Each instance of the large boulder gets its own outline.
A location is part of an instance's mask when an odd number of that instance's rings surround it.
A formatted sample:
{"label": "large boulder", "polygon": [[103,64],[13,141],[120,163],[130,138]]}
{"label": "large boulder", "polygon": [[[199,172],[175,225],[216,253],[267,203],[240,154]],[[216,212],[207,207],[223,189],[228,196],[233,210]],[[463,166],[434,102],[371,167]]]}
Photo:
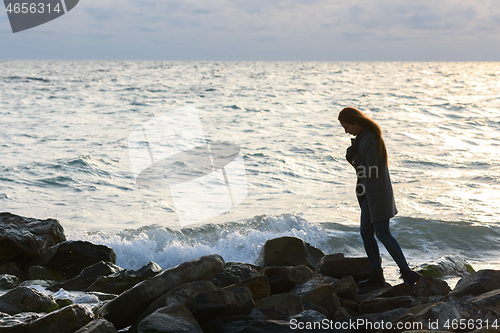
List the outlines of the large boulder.
{"label": "large boulder", "polygon": [[102,245],[98,245],[85,241],[67,241],[58,244],[48,249],[48,250],[41,259],[37,261],[38,265],[44,266],[57,271],[63,275],[67,279],[75,277],[85,268],[101,261],[116,263],[116,255],[112,248]]}
{"label": "large boulder", "polygon": [[213,280],[214,285],[220,288],[239,283],[240,282],[257,274],[258,272],[253,265],[241,263],[228,263],[224,269],[218,273],[216,275]]}
{"label": "large boulder", "polygon": [[42,220],[31,218],[26,218],[5,212],[0,214],[0,263],[4,263],[14,259],[21,259],[23,260],[36,258],[41,256],[51,247],[66,240],[63,228],[57,220],[53,219],[48,219]]}
{"label": "large boulder", "polygon": [[293,266],[304,265],[314,270],[319,259],[326,255],[324,252],[301,239],[296,237],[290,237],[286,236],[266,241],[260,253],[255,262],[256,265],[261,267],[276,266]]}
{"label": "large boulder", "polygon": [[255,303],[255,308],[265,314],[268,318],[278,320],[284,320],[289,317],[300,313],[304,310],[302,301],[301,297],[290,293],[281,293],[283,294],[272,295],[266,298],[260,300]]}
{"label": "large boulder", "polygon": [[264,275],[256,275],[242,281],[236,284],[231,285],[223,288],[225,290],[230,291],[237,288],[241,287],[245,287],[249,288],[252,294],[253,301],[257,301],[263,298],[270,296],[271,292],[269,281],[268,277]]}
{"label": "large boulder", "polygon": [[44,333],[72,333],[81,328],[93,320],[94,316],[84,305],[74,304],[53,312],[32,322],[29,326],[29,332]]}
{"label": "large boulder", "polygon": [[105,304],[98,309],[98,314],[114,324],[117,329],[121,329],[133,324],[140,315],[147,309],[149,305],[159,297],[176,287],[188,282],[202,280],[206,280],[210,281],[224,266],[224,261],[222,257],[218,255],[209,255],[187,262],[185,262],[175,267],[165,270],[161,273],[136,285],[132,288],[126,291],[113,300]]}
{"label": "large boulder", "polygon": [[414,298],[409,296],[401,296],[397,297],[380,297],[366,300],[361,302],[358,307],[361,314],[373,313],[384,312],[401,308],[410,308],[415,305],[416,302]]}
{"label": "large boulder", "polygon": [[320,307],[328,312],[333,308],[333,290],[332,286],[327,283],[321,278],[315,278],[317,279],[312,279],[304,283],[298,284],[291,290],[291,293],[301,297],[305,308],[305,303],[308,302],[315,305]]}
{"label": "large boulder", "polygon": [[44,314],[31,312],[25,312],[10,316],[10,315],[0,312],[0,332],[5,333],[28,333],[29,324],[39,318],[44,316]]}
{"label": "large boulder", "polygon": [[148,333],[152,332],[161,333],[203,333],[198,323],[189,310],[181,303],[175,303],[159,309],[146,317],[139,325],[137,331],[140,333]]}
{"label": "large boulder", "polygon": [[414,268],[413,270],[417,271],[424,276],[442,277],[449,276],[459,276],[464,277],[469,275],[475,273],[475,271],[471,265],[463,258],[457,255],[446,255],[434,261],[427,263],[422,264]]}
{"label": "large boulder", "polygon": [[113,325],[109,322],[102,318],[97,318],[76,331],[74,332],[77,333],[115,333],[117,332]]}
{"label": "large boulder", "polygon": [[59,309],[58,305],[52,297],[44,294],[35,289],[27,287],[21,286],[8,292],[0,297],[0,312],[6,313],[10,315],[14,315],[23,312],[45,312],[47,313]]}
{"label": "large boulder", "polygon": [[351,276],[347,276],[337,281],[332,284],[332,292],[337,294],[340,297],[345,299],[357,301],[357,287],[356,283],[352,277]]}
{"label": "large boulder", "polygon": [[372,274],[372,269],[370,264],[368,258],[364,257],[348,258],[344,257],[341,253],[330,255],[328,255],[321,258],[317,265],[315,270],[319,275],[328,276],[338,279],[351,275],[356,282],[369,278]]}
{"label": "large boulder", "polygon": [[472,302],[488,308],[489,309],[500,313],[500,289],[496,289],[478,296],[469,300],[470,301]]}
{"label": "large boulder", "polygon": [[269,282],[271,291],[271,295],[276,294],[283,293],[291,291],[293,287],[297,284],[306,282],[315,277],[315,273],[310,269],[303,265],[292,267],[279,266],[275,266],[267,267],[262,270],[261,274],[265,275],[269,278]]}
{"label": "large boulder", "polygon": [[466,295],[471,295],[476,296],[496,289],[500,289],[500,270],[480,270],[474,274],[460,279],[455,288],[451,291],[450,295],[457,297],[462,297]]}
{"label": "large boulder", "polygon": [[426,297],[433,296],[442,295],[446,295],[452,290],[446,282],[447,281],[440,280],[432,276],[424,276],[417,283],[412,290],[412,292],[420,296]]}
{"label": "large boulder", "polygon": [[156,275],[161,272],[161,267],[152,261],[147,264],[138,270],[121,270],[105,276],[98,277],[85,291],[95,291],[113,294],[119,294],[131,288],[138,283]]}
{"label": "large boulder", "polygon": [[115,273],[123,270],[121,267],[117,266],[110,262],[101,261],[84,269],[83,269],[79,275],[62,283],[58,283],[46,289],[55,292],[62,288],[62,289],[70,291],[81,291],[86,289],[100,277]]}

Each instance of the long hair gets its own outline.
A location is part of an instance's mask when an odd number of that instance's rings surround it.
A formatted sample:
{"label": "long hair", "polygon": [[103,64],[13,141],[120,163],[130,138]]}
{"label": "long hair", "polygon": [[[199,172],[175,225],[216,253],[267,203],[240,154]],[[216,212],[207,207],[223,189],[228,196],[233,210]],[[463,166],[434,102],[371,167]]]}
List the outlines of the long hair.
{"label": "long hair", "polygon": [[382,137],[382,132],[380,126],[372,119],[357,109],[352,107],[346,107],[339,112],[338,119],[339,121],[350,124],[359,124],[363,127],[365,127],[372,131],[378,136],[379,140],[379,155],[381,159],[385,160],[386,164],[388,163],[388,156],[386,146],[384,141]]}

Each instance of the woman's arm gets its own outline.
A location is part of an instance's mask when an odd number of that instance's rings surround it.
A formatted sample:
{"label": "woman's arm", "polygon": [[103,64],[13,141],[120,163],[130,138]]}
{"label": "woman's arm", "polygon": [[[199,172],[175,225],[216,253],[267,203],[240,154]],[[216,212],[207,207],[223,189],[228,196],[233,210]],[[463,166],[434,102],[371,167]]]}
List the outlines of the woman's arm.
{"label": "woman's arm", "polygon": [[375,134],[373,135],[366,133],[362,139],[362,142],[358,143],[358,149],[357,153],[352,156],[352,164],[355,168],[359,178],[377,178],[379,174],[379,164],[380,160],[379,149],[379,141]]}

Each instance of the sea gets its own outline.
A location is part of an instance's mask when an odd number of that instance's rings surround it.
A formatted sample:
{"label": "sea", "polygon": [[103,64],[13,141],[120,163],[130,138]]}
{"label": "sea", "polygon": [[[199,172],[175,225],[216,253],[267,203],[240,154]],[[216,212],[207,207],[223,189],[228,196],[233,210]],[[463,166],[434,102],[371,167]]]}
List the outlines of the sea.
{"label": "sea", "polygon": [[[253,263],[267,240],[284,236],[299,237],[328,254],[337,253],[356,257],[365,255],[359,232],[359,207],[354,193],[355,171],[344,159],[351,138],[337,122],[338,111],[347,106],[356,107],[370,116],[381,126],[389,157],[389,167],[399,213],[391,221],[391,229],[412,267],[449,255],[460,255],[476,269],[500,268],[500,62],[251,62],[185,61],[70,61],[0,60],[0,211],[38,219],[55,218],[61,223],[69,240],[85,240],[112,247],[117,255],[117,265],[127,269],[137,269],[152,260],[165,269],[204,255],[219,254],[227,261]],[[191,124],[205,143],[225,143],[238,148],[241,198],[221,210],[221,199],[214,196],[202,201],[195,195],[184,195],[182,204],[199,213],[195,223],[183,225],[173,187],[167,182],[155,187],[145,187],[137,182],[130,142],[131,133],[161,119],[165,119],[179,110],[194,110]],[[388,283],[400,283],[398,269],[382,245],[381,254]],[[152,182],[166,178],[159,172],[146,175]],[[184,132],[171,122],[168,130]],[[187,173],[192,166],[180,163]]]}

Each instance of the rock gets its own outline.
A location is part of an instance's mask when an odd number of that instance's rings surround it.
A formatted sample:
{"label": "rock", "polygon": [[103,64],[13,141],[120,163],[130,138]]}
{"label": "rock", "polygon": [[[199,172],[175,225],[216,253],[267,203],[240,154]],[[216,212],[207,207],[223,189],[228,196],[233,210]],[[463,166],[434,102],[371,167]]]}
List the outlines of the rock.
{"label": "rock", "polygon": [[203,333],[198,323],[189,310],[181,303],[175,303],[157,310],[148,316],[138,325],[138,333],[148,333],[152,332],[163,333]]}
{"label": "rock", "polygon": [[100,301],[106,301],[114,299],[119,295],[113,294],[104,293],[98,292],[86,292],[87,295],[91,295],[96,296],[99,300]]}
{"label": "rock", "polygon": [[193,310],[192,312],[197,321],[201,324],[215,318],[224,316],[237,315],[250,315],[254,307],[254,303],[249,289],[245,287],[241,287],[230,291],[218,290],[201,293],[195,296],[195,300]]}
{"label": "rock", "polygon": [[464,277],[469,275],[475,273],[475,271],[472,267],[466,260],[461,257],[457,255],[448,255],[440,258],[434,261],[417,266],[413,270],[417,271],[424,276],[442,277],[449,276],[460,276]]}
{"label": "rock", "polygon": [[394,297],[384,298],[380,297],[366,300],[361,302],[358,307],[361,314],[384,312],[400,308],[410,308],[415,305],[415,300],[409,296],[400,296],[398,297]]}
{"label": "rock", "polygon": [[475,321],[479,320],[484,321],[488,320],[491,323],[500,318],[500,314],[483,306],[473,302],[467,301],[453,297],[449,297],[448,303],[452,304],[459,312],[461,316],[461,319],[463,319]]}
{"label": "rock", "polygon": [[286,236],[266,241],[260,253],[255,262],[257,266],[265,267],[272,266],[295,266],[304,265],[314,270],[319,259],[326,255],[324,252],[299,238]]}
{"label": "rock", "polygon": [[366,294],[362,296],[357,298],[361,301],[378,297],[391,297],[406,296],[410,296],[410,289],[408,285],[404,283],[402,283],[397,285],[376,290],[368,294]]}
{"label": "rock", "polygon": [[291,330],[290,323],[286,321],[270,320],[239,319],[222,321],[226,318],[219,318],[219,320],[215,320],[213,324],[210,322],[211,325],[204,330],[204,333],[218,333],[222,332],[227,333],[240,333],[284,333],[299,332],[296,330]]}
{"label": "rock", "polygon": [[321,278],[315,278],[301,284],[298,284],[289,292],[302,298],[303,303],[308,302],[316,305],[328,311],[333,307],[333,290],[332,286],[327,283]]}
{"label": "rock", "polygon": [[359,304],[355,301],[351,299],[346,299],[340,298],[340,306],[348,310],[350,310],[354,312],[359,313]]}
{"label": "rock", "polygon": [[37,261],[37,265],[45,266],[60,273],[67,279],[73,278],[80,274],[83,269],[102,261],[114,263],[116,262],[116,253],[110,248],[103,245],[97,245],[84,241],[67,241],[58,244],[48,249],[48,251]]}
{"label": "rock", "polygon": [[110,275],[98,277],[85,291],[96,291],[113,294],[119,294],[131,288],[138,283],[156,275],[161,272],[161,267],[152,261],[138,270],[123,270],[110,274]]}
{"label": "rock", "polygon": [[100,277],[118,272],[123,269],[109,262],[101,261],[84,269],[83,269],[79,275],[62,283],[58,283],[48,288],[48,290],[55,292],[62,288],[63,289],[69,291],[81,291],[86,289]]}
{"label": "rock", "polygon": [[38,280],[57,281],[61,281],[65,280],[65,277],[60,273],[56,271],[46,267],[42,266],[33,266],[29,268],[29,279],[32,280]]}
{"label": "rock", "polygon": [[76,331],[76,332],[73,333],[115,333],[117,332],[112,323],[109,322],[102,318],[97,318]]}
{"label": "rock", "polygon": [[31,218],[26,218],[5,212],[0,214],[0,263],[4,263],[13,260],[19,259],[23,260],[36,258],[42,256],[50,247],[66,240],[64,234],[64,230],[58,221],[54,219],[48,219],[42,220]]}
{"label": "rock", "polygon": [[280,293],[282,294],[272,295],[266,298],[260,300],[255,303],[255,308],[265,314],[268,318],[273,319],[280,320],[284,320],[289,317],[300,313],[304,310],[302,300],[299,296],[289,293]]}
{"label": "rock", "polygon": [[16,277],[18,276],[6,274],[1,274],[0,277],[0,289],[12,289],[20,285],[20,280]]}
{"label": "rock", "polygon": [[23,312],[45,312],[47,313],[58,309],[58,305],[51,296],[43,294],[35,289],[21,286],[11,290],[0,297],[0,311],[10,315],[14,315]]}
{"label": "rock", "polygon": [[11,316],[7,314],[0,312],[0,332],[5,333],[28,333],[28,327],[30,323],[43,316],[44,315],[39,313],[27,312],[21,313]]}
{"label": "rock", "polygon": [[323,320],[328,319],[325,315],[319,312],[312,310],[306,310],[296,315],[291,316],[285,320],[291,323],[294,322],[320,322]]}
{"label": "rock", "polygon": [[469,300],[470,301],[474,303],[485,307],[489,309],[500,313],[500,289],[497,289],[480,295],[476,297]]}
{"label": "rock", "polygon": [[[380,331],[382,323],[385,323],[399,321],[399,319],[404,313],[406,309],[399,308],[397,309],[379,313],[365,314],[358,316],[353,317],[342,320],[339,320],[334,324],[339,327],[343,327],[348,328],[343,330],[337,330],[337,332],[375,332]],[[354,327],[358,329],[348,329],[350,328],[349,324],[354,322],[357,324]],[[391,332],[399,332],[394,330]]]}
{"label": "rock", "polygon": [[222,289],[225,290],[230,291],[236,288],[242,287],[246,287],[250,289],[254,301],[257,301],[263,298],[270,296],[270,289],[269,278],[264,275],[256,275],[240,282],[236,284],[225,287]]}
{"label": "rock", "polygon": [[329,318],[334,310],[333,308],[327,309],[326,309],[315,304],[311,303],[307,301],[303,301],[303,305],[304,311],[308,310],[312,310],[318,312],[322,314],[326,317]]}
{"label": "rock", "polygon": [[258,274],[258,272],[252,265],[239,263],[233,263],[230,265],[226,264],[223,270],[216,274],[213,280],[214,285],[221,288],[238,283],[253,276]]}
{"label": "rock", "polygon": [[337,321],[342,321],[346,319],[351,318],[353,317],[349,311],[345,308],[341,306],[339,308],[335,309],[332,316],[332,320]]}
{"label": "rock", "polygon": [[345,277],[340,279],[332,284],[332,292],[337,294],[340,298],[350,299],[353,300],[357,300],[357,287],[356,283],[352,277],[353,276],[347,276]]}
{"label": "rock", "polygon": [[450,292],[450,296],[458,297],[462,297],[466,295],[471,295],[476,296],[496,289],[500,289],[500,271],[494,270],[480,270],[474,274],[460,279],[454,289]]}
{"label": "rock", "polygon": [[336,254],[332,255],[328,255],[321,258],[317,265],[315,270],[318,274],[332,277],[338,279],[348,276],[352,276],[356,283],[362,280],[369,278],[372,274],[372,270],[368,258],[364,257],[354,258],[346,258],[341,254]]}
{"label": "rock", "polygon": [[136,285],[132,288],[126,291],[113,300],[105,304],[97,310],[99,315],[112,322],[117,329],[121,329],[133,324],[136,319],[143,313],[152,302],[170,290],[184,283],[201,280],[212,280],[216,273],[224,268],[224,259],[217,255],[209,255],[187,262],[166,270],[159,274]]}
{"label": "rock", "polygon": [[85,306],[74,304],[53,312],[32,322],[29,326],[29,332],[44,333],[72,333],[81,328],[93,320],[93,315]]}
{"label": "rock", "polygon": [[15,262],[11,261],[9,261],[9,262],[1,264],[0,265],[0,274],[3,274],[14,275],[20,279],[22,281],[26,280],[29,278],[18,266]]}
{"label": "rock", "polygon": [[304,283],[316,276],[313,271],[304,265],[292,267],[278,266],[267,267],[262,270],[261,274],[265,275],[269,278],[269,282],[271,290],[271,295],[275,294],[284,293],[291,291],[294,286],[299,283]]}
{"label": "rock", "polygon": [[451,289],[446,282],[438,279],[432,276],[426,276],[421,278],[417,284],[413,288],[412,292],[420,296],[426,297],[438,295],[447,295],[451,290]]}
{"label": "rock", "polygon": [[460,314],[458,310],[454,305],[447,302],[438,302],[438,303],[430,305],[421,310],[416,314],[409,314],[405,315],[398,319],[398,321],[403,322],[418,322],[422,323],[423,329],[442,330],[446,330],[448,329],[444,326],[447,321],[449,325],[453,320],[457,321],[461,319]]}

